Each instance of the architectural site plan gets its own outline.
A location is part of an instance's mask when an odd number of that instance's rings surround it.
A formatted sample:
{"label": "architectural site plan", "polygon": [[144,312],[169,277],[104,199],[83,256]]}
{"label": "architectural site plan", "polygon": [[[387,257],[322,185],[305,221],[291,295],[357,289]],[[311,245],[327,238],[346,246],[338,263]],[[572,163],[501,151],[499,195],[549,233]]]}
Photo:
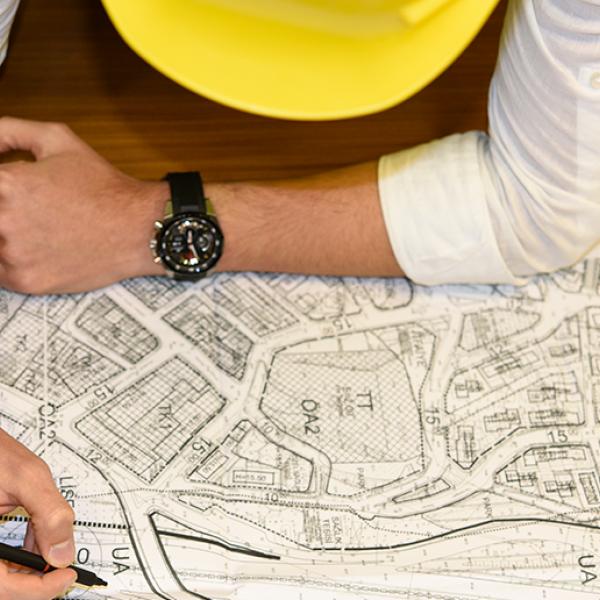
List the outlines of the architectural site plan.
{"label": "architectural site plan", "polygon": [[[76,513],[77,563],[109,582],[108,588],[74,589],[67,598],[87,600],[196,600],[599,600],[600,588],[600,260],[588,260],[571,269],[534,279],[525,286],[416,286],[401,278],[392,280],[224,274],[193,284],[158,278],[132,280],[88,294],[32,298],[0,290],[0,427],[42,457],[50,465],[57,485]],[[15,513],[0,517],[0,540],[20,544],[28,517]]]}

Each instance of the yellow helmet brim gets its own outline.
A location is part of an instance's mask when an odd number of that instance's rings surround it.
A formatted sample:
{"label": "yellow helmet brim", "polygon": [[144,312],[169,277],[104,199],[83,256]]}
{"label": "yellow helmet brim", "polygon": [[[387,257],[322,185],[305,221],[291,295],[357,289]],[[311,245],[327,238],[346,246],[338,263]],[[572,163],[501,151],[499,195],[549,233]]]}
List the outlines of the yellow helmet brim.
{"label": "yellow helmet brim", "polygon": [[359,116],[379,111],[403,101],[423,88],[449,66],[469,44],[486,21],[499,0],[455,0],[418,25],[395,32],[371,36],[342,36],[239,13],[217,5],[196,0],[102,0],[114,26],[132,49],[160,72],[193,91],[223,104],[250,112],[272,117],[307,120],[339,119]]}

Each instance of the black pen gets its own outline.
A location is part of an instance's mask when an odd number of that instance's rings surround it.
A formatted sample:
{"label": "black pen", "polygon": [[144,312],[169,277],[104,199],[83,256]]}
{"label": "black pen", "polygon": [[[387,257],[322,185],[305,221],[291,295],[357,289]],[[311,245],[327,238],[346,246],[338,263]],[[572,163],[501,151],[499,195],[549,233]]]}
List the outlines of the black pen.
{"label": "black pen", "polygon": [[[2,543],[0,543],[0,560],[4,560],[43,573],[54,571],[56,568],[48,564],[43,557],[25,550]],[[89,587],[96,586],[108,586],[107,582],[96,576],[93,572],[73,566],[67,567],[73,569],[77,574],[76,583]]]}

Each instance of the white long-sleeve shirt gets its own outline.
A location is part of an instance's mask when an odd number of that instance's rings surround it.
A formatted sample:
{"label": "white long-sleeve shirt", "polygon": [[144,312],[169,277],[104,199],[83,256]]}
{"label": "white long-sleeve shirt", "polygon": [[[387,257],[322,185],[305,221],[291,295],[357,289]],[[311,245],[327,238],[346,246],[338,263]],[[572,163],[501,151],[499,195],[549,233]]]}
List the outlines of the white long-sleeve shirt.
{"label": "white long-sleeve shirt", "polygon": [[489,134],[474,132],[452,136],[381,158],[379,165],[379,189],[384,217],[395,256],[407,275],[421,284],[469,282],[486,283],[520,283],[529,275],[571,265],[592,249],[600,240],[600,0],[510,0],[498,61],[489,94]]}

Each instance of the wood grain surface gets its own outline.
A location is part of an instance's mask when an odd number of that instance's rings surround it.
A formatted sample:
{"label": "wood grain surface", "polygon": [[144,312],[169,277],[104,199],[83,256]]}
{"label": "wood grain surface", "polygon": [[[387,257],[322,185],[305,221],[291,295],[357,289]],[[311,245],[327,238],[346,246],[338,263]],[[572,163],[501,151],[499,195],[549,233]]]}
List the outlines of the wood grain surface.
{"label": "wood grain surface", "polygon": [[375,158],[383,154],[452,133],[476,128],[485,130],[487,89],[495,64],[499,37],[505,8],[503,2],[472,45],[450,69],[427,88],[405,103],[378,114],[355,119],[327,122],[300,122],[269,119],[248,114],[225,107],[191,93],[154,70],[128,48],[113,28],[98,0],[24,0],[12,34],[9,56],[0,73],[0,114],[43,120],[64,121],[115,165],[134,176],[151,179],[158,178],[168,170],[201,169],[208,180],[274,178],[312,173]]}

